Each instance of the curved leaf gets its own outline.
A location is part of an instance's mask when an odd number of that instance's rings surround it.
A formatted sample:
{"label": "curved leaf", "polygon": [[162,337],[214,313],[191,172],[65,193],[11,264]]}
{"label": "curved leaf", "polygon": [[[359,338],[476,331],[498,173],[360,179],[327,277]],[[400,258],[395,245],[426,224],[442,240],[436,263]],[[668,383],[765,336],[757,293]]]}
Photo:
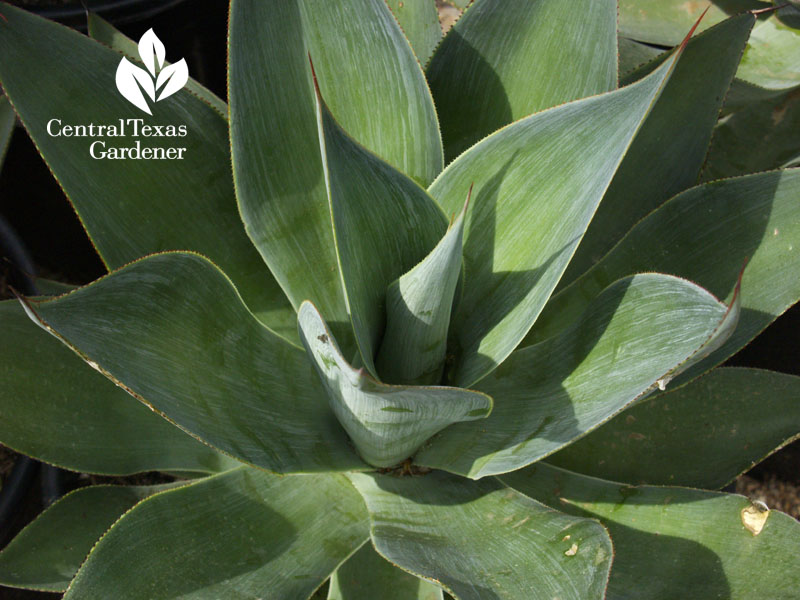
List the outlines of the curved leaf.
{"label": "curved leaf", "polygon": [[[769,10],[755,26],[742,56],[736,78],[763,91],[786,90],[800,86],[800,67],[796,59],[800,46],[800,29],[797,29],[796,10],[786,3],[775,9],[780,3],[751,0],[714,0],[700,26],[701,30],[708,28],[730,16],[749,10]],[[643,42],[665,46],[678,44],[686,31],[703,10],[703,4],[681,0],[661,0],[654,2],[647,0],[619,0],[621,35]]]}
{"label": "curved leaf", "polygon": [[262,325],[249,313],[226,276],[208,260],[194,254],[168,253],[149,257],[125,267],[88,286],[54,300],[30,301],[31,316],[90,364],[139,399],[187,431],[236,458],[278,472],[346,470],[363,468],[363,464],[347,446],[346,436],[325,402],[325,393],[302,349],[293,346]]}
{"label": "curved leaf", "polygon": [[644,598],[655,600],[674,600],[676,591],[676,582],[694,598],[765,598],[784,600],[795,598],[800,585],[800,553],[796,552],[800,523],[779,511],[763,512],[763,506],[740,496],[680,488],[660,487],[635,487],[582,476],[539,463],[527,469],[503,476],[503,481],[533,498],[576,516],[599,518],[608,529],[614,542],[614,562],[606,598],[613,600]]}
{"label": "curved leaf", "polygon": [[96,485],[76,490],[61,498],[21,531],[0,553],[0,585],[45,591],[64,591],[95,544],[120,516],[149,495],[175,486],[168,484],[164,486],[120,486]]}
{"label": "curved leaf", "polygon": [[55,296],[64,294],[74,290],[79,286],[41,277],[36,277],[34,281],[37,292],[42,295]]}
{"label": "curved leaf", "polygon": [[15,450],[43,461],[77,471],[114,475],[122,475],[154,470],[180,470],[200,472],[212,472],[228,468],[234,462],[176,428],[97,373],[55,339],[34,325],[16,301],[0,302],[0,329],[4,333],[0,349],[0,441]]}
{"label": "curved leaf", "polygon": [[741,281],[741,315],[735,332],[722,347],[678,379],[684,382],[718,364],[733,354],[800,298],[800,224],[800,168],[709,183],[689,190],[670,200],[634,227],[619,244],[594,267],[552,298],[524,344],[534,343],[557,334],[577,318],[594,297],[612,281],[633,273],[651,270],[674,274],[696,282],[720,298],[731,297],[742,265],[749,259]]}
{"label": "curved leaf", "polygon": [[[149,117],[120,96],[113,79],[121,54],[72,30],[5,4],[2,11],[8,22],[0,23],[0,82],[53,174],[71,201],[105,264],[112,270],[152,252],[167,250],[189,250],[204,253],[227,271],[251,309],[273,327],[286,331],[287,324],[294,321],[293,311],[243,230],[235,201],[231,175],[226,121],[217,111],[185,89],[151,106],[153,117]],[[144,148],[185,148],[182,160],[93,159],[89,147],[96,141],[106,145],[94,149],[131,148],[138,142]],[[88,137],[66,136],[62,128],[75,125],[115,126],[119,133],[122,119],[125,137],[88,132]],[[160,137],[142,135],[143,126],[185,128],[186,136]]]}
{"label": "curved leaf", "polygon": [[465,290],[452,324],[453,341],[450,351],[457,358],[448,379],[463,387],[472,385],[500,364],[525,336],[560,278],[593,215],[624,154],[669,77],[679,53],[645,79],[617,91],[571,103],[525,118],[483,140],[450,164],[429,190],[447,212],[455,212],[462,207],[464,191],[474,182],[474,192],[464,233]]}
{"label": "curved leaf", "polygon": [[483,137],[512,122],[533,113],[570,101],[615,89],[617,85],[616,3],[612,0],[573,0],[569,3],[558,0],[481,0],[469,8],[450,30],[434,54],[426,71],[439,115],[447,161],[452,160]]}
{"label": "curved leaf", "polygon": [[634,406],[580,440],[551,456],[548,461],[556,466],[601,478],[634,484],[674,485],[719,489],[780,447],[800,436],[800,377],[754,369],[720,368],[687,385]]}
{"label": "curved leaf", "polygon": [[731,114],[717,125],[701,179],[706,181],[784,167],[800,165],[800,136],[795,135],[800,128],[800,90],[793,90],[768,99],[753,103]]}
{"label": "curved leaf", "polygon": [[229,91],[233,168],[240,210],[248,233],[295,308],[307,299],[314,301],[342,339],[349,321],[338,271],[321,158],[315,110],[315,97],[308,57],[313,57],[323,94],[345,130],[360,143],[403,172],[426,186],[442,168],[442,152],[434,107],[421,70],[403,34],[385,3],[368,0],[330,0],[321,10],[318,3],[308,0],[234,0],[231,7],[229,41]]}
{"label": "curved leaf", "polygon": [[0,93],[0,167],[1,169],[5,156],[14,128],[16,121],[16,115],[7,98]]}
{"label": "curved leaf", "polygon": [[342,562],[364,542],[368,535],[367,520],[361,499],[344,477],[337,475],[274,476],[252,468],[245,467],[152,496],[127,513],[97,544],[71,584],[64,600],[113,598],[123,589],[127,600],[152,600],[156,598],[209,599],[279,598],[289,600],[306,600]]}
{"label": "curved leaf", "polygon": [[619,55],[618,70],[621,81],[627,74],[655,58],[664,52],[663,48],[658,48],[623,37],[618,38]]}
{"label": "curved leaf", "polygon": [[428,443],[415,458],[415,463],[477,478],[518,469],[544,457],[598,426],[654,387],[705,344],[728,314],[726,308],[703,289],[683,280],[664,275],[643,274],[617,282],[604,291],[577,321],[559,335],[536,345],[518,351],[476,387],[496,399],[495,411],[482,423],[453,425]]}
{"label": "curved leaf", "polygon": [[331,408],[367,463],[380,467],[391,467],[412,455],[423,442],[451,423],[485,418],[492,409],[492,399],[484,394],[459,388],[437,387],[395,386],[383,384],[371,378],[362,369],[356,370],[343,358],[334,338],[316,308],[309,302],[301,305],[298,317],[301,339],[327,391]]}
{"label": "curved leaf", "polygon": [[446,343],[451,313],[462,268],[463,236],[464,217],[468,206],[469,198],[459,215],[437,246],[415,267],[390,285],[386,293],[387,323],[376,362],[378,370],[383,380],[392,383],[435,384],[440,382],[446,356]]}
{"label": "curved leaf", "polygon": [[704,30],[724,20],[728,17],[747,10],[757,10],[771,7],[771,2],[755,0],[711,0],[711,4],[679,0],[619,0],[619,22],[620,34],[635,40],[665,46],[673,46],[680,43],[684,36],[708,6],[708,11],[700,22],[699,29]]}
{"label": "curved leaf", "polygon": [[[386,289],[394,281],[422,260],[441,238],[447,229],[446,218],[438,206],[418,184],[360,146],[337,124],[316,87],[320,145],[333,225],[335,248],[347,307],[361,359],[371,374],[377,377],[374,361],[386,323]],[[344,349],[348,350],[349,335],[343,341]],[[340,339],[344,336],[338,329],[334,331]]]}
{"label": "curved leaf", "polygon": [[[696,184],[722,104],[731,83],[748,36],[756,20],[754,15],[747,13],[727,20],[690,39],[681,59],[622,162],[560,283],[561,287],[569,283],[599,260],[642,218],[672,196]],[[653,70],[664,57],[643,66],[624,78],[623,83],[635,81]]]}
{"label": "curved leaf", "polygon": [[785,90],[800,87],[800,66],[797,57],[800,52],[800,30],[785,24],[779,19],[779,12],[760,22],[754,27],[736,77],[753,85],[772,90]]}
{"label": "curved leaf", "polygon": [[443,600],[441,588],[407,573],[393,565],[378,554],[369,542],[335,571],[331,579],[327,600],[360,600],[378,597],[382,600]]}
{"label": "curved leaf", "polygon": [[472,481],[438,472],[406,478],[374,474],[353,474],[349,476],[367,504],[371,525],[370,535],[377,551],[388,560],[417,575],[436,582],[460,600],[512,599],[549,600],[555,597],[565,600],[587,600],[603,598],[612,556],[611,542],[603,528],[593,520],[573,518],[550,509],[504,486],[495,480]]}
{"label": "curved leaf", "polygon": [[409,41],[421,65],[425,65],[442,38],[442,29],[439,21],[437,7],[435,0],[385,0]]}

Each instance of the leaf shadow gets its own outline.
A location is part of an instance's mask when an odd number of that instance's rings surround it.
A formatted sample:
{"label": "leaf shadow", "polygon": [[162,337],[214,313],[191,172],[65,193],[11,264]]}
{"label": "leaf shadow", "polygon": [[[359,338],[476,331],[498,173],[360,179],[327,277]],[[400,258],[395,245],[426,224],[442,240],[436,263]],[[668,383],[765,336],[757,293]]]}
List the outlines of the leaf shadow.
{"label": "leaf shadow", "polygon": [[502,81],[493,68],[483,57],[481,53],[465,39],[457,29],[452,28],[442,44],[447,55],[458,56],[457,65],[468,65],[463,72],[453,73],[454,61],[441,59],[442,51],[435,53],[426,73],[433,96],[436,102],[445,155],[446,164],[484,137],[511,122],[513,117],[511,107]]}
{"label": "leaf shadow", "polygon": [[[611,535],[615,553],[614,561],[608,585],[608,597],[616,600],[637,599],[645,596],[649,598],[670,598],[675,594],[675,583],[679,581],[682,588],[691,592],[693,598],[731,599],[731,591],[722,562],[717,554],[707,547],[697,542],[675,536],[645,532],[603,519]],[[591,513],[585,513],[586,517],[592,517]]]}
{"label": "leaf shadow", "polygon": [[[227,593],[234,593],[238,589],[236,579],[249,573],[253,575],[289,550],[297,536],[296,528],[282,515],[266,506],[258,497],[259,490],[255,489],[248,493],[229,487],[225,490],[225,502],[231,509],[225,512],[224,522],[220,523],[225,547],[237,549],[236,560],[230,560],[230,555],[225,552],[205,553],[201,545],[196,548],[203,560],[179,560],[169,561],[169,567],[151,573],[161,574],[162,578],[154,577],[140,584],[143,592],[149,590],[153,597],[168,593],[170,597],[183,597],[196,594],[207,595],[213,590],[216,597],[225,597]],[[209,523],[202,510],[186,512],[180,520],[164,520],[162,526],[163,537],[168,538],[170,530],[174,532],[173,541],[183,538],[187,530],[196,530],[195,540],[201,541],[207,536]],[[165,543],[165,538],[159,541],[149,537],[146,542],[154,552],[158,549],[153,545]],[[258,519],[251,519],[252,515],[258,515]],[[145,552],[145,548],[140,546],[139,551]]]}
{"label": "leaf shadow", "polygon": [[[464,290],[470,290],[471,280],[480,279],[480,292],[471,296],[464,294],[451,321],[451,333],[448,339],[448,367],[445,374],[447,383],[453,383],[464,376],[460,373],[465,355],[470,355],[469,373],[485,374],[494,370],[498,364],[494,359],[478,350],[483,338],[501,324],[513,310],[525,302],[526,298],[552,266],[575,247],[582,234],[570,239],[533,269],[515,270],[497,270],[495,257],[497,234],[497,212],[501,186],[520,152],[515,152],[489,180],[483,184],[475,196],[467,216],[464,238]],[[492,301],[493,309],[490,313],[481,308],[488,301]],[[547,235],[547,232],[535,232],[534,235]],[[526,332],[522,332],[517,343],[521,341]],[[475,319],[475,312],[479,313],[479,323]]]}

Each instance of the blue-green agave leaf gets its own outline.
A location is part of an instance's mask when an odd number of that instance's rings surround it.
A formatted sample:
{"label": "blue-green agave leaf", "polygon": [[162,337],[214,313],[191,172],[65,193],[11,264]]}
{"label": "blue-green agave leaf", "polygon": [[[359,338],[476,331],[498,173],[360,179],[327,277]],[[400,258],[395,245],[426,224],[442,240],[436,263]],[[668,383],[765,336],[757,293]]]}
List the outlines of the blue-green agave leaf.
{"label": "blue-green agave leaf", "polygon": [[348,474],[366,503],[371,524],[370,535],[375,548],[386,559],[408,571],[436,583],[460,600],[512,599],[541,600],[599,600],[603,598],[613,553],[611,541],[603,527],[594,520],[572,517],[551,509],[505,486],[493,478],[477,482],[440,472],[433,472],[421,476],[403,477],[374,474]]}
{"label": "blue-green agave leaf", "polygon": [[719,298],[732,299],[742,265],[748,262],[741,279],[741,312],[738,325],[732,336],[708,358],[691,368],[674,383],[684,382],[720,363],[740,349],[800,298],[800,202],[800,168],[760,174],[708,183],[691,189],[670,200],[638,224],[595,266],[552,298],[524,344],[534,343],[555,335],[572,323],[598,293],[616,279],[641,271],[659,271],[687,278],[703,286]]}
{"label": "blue-green agave leaf", "polygon": [[474,181],[474,192],[464,232],[465,290],[453,319],[451,352],[456,358],[448,380],[467,387],[488,374],[514,350],[536,319],[569,262],[623,156],[667,82],[680,52],[647,77],[620,90],[563,105],[518,121],[483,140],[455,160],[430,187],[431,195],[450,213],[462,207],[464,190]]}
{"label": "blue-green agave leaf", "polygon": [[676,596],[676,582],[694,598],[765,598],[788,600],[796,597],[800,584],[800,552],[796,551],[800,534],[800,523],[787,515],[740,496],[675,487],[637,487],[583,476],[540,463],[502,477],[505,483],[540,502],[577,516],[598,518],[608,529],[614,543],[614,561],[606,596],[608,600],[643,598],[650,600],[673,600]]}
{"label": "blue-green agave leaf", "polygon": [[[150,117],[123,98],[114,84],[114,75],[122,58],[119,52],[68,28],[4,3],[0,25],[0,83],[48,166],[73,205],[106,267],[115,269],[150,253],[173,250],[195,251],[204,254],[225,269],[253,313],[276,330],[286,333],[288,323],[294,321],[294,312],[245,232],[237,209],[230,164],[227,120],[214,108],[186,88],[152,105]],[[186,148],[181,160],[94,159],[89,152],[91,143],[106,144],[101,148],[121,147]],[[125,127],[126,136],[69,136],[63,133],[66,126],[87,125]],[[143,126],[176,129],[177,137],[143,137]],[[185,127],[186,136],[179,135],[180,126]]]}
{"label": "blue-green agave leaf", "polygon": [[149,497],[121,518],[97,544],[69,587],[64,600],[93,600],[117,597],[122,589],[126,600],[152,600],[156,598],[180,598],[188,600],[264,598],[307,599],[327,579],[337,566],[360,547],[368,537],[368,520],[361,498],[343,476],[331,474],[276,476],[254,468],[243,467]]}
{"label": "blue-green agave leaf", "polygon": [[[207,473],[226,469],[236,462],[193,438],[172,425],[98,373],[56,339],[33,324],[17,301],[0,301],[0,327],[3,337],[0,354],[0,441],[10,448],[43,461],[76,471],[109,475],[123,475],[156,470],[177,470]],[[37,280],[37,286],[42,288],[42,280]]]}
{"label": "blue-green agave leaf", "polygon": [[485,136],[514,121],[531,114],[570,101],[615,89],[617,85],[617,9],[615,0],[481,0],[470,7],[451,29],[433,56],[427,69],[427,75],[439,114],[446,157],[450,161]]}
{"label": "blue-green agave leaf", "polygon": [[629,73],[660,55],[664,52],[663,48],[654,47],[625,37],[618,37],[618,44],[619,55],[618,66],[619,76],[621,80]]}
{"label": "blue-green agave leaf", "polygon": [[461,424],[450,427],[426,444],[415,458],[415,463],[476,478],[515,470],[534,462],[567,445],[604,422],[638,398],[654,390],[665,377],[698,352],[725,322],[730,311],[706,291],[685,280],[658,274],[643,274],[617,281],[595,299],[579,319],[557,336],[538,344],[515,352],[495,371],[475,386],[497,400],[492,415],[480,424]]}
{"label": "blue-green agave leaf", "polygon": [[659,0],[655,2],[648,0],[619,0],[619,24],[620,34],[635,40],[663,46],[672,46],[679,44],[686,32],[707,9],[699,26],[700,32],[738,13],[748,10],[756,10],[770,7],[772,3],[758,0],[714,0],[710,3],[695,3],[682,0]]}
{"label": "blue-green agave leaf", "polygon": [[374,362],[386,322],[386,291],[390,284],[421,261],[438,242],[447,229],[447,218],[426,191],[411,179],[358,144],[339,126],[316,87],[320,144],[334,234],[335,249],[348,311],[362,362],[373,376],[378,377]]}
{"label": "blue-green agave leaf", "polygon": [[156,486],[123,486],[95,485],[75,490],[61,498],[22,530],[0,553],[0,585],[44,591],[64,591],[95,544],[119,517],[143,499],[153,494],[176,486],[176,483]]}
{"label": "blue-green agave leaf", "polygon": [[385,0],[409,41],[421,65],[425,66],[442,37],[442,30],[440,24],[435,0]]}
{"label": "blue-green agave leaf", "polygon": [[[665,201],[697,183],[720,110],[756,17],[748,12],[722,22],[689,40],[684,53],[650,114],[638,133],[615,175],[559,285],[563,287],[600,260],[635,224]],[[667,58],[666,54],[623,77],[622,85],[632,83],[653,70]]]}
{"label": "blue-green agave leaf", "polygon": [[390,285],[386,293],[387,323],[377,360],[377,368],[382,380],[391,383],[435,384],[441,380],[446,354],[447,334],[458,281],[462,271],[463,232],[464,218],[469,202],[469,197],[463,209],[440,242],[423,261]]}
{"label": "blue-green agave leaf", "polygon": [[317,126],[314,88],[308,56],[312,55],[322,91],[340,123],[360,144],[425,186],[442,170],[443,159],[434,106],[421,69],[402,31],[383,0],[329,0],[322,6],[314,0],[233,0],[230,11],[229,52],[229,94],[232,162],[239,206],[247,233],[296,309],[306,299],[316,302],[344,346],[350,348],[349,320],[336,256]]}
{"label": "blue-green agave leaf", "polygon": [[239,459],[276,472],[308,472],[358,469],[365,467],[348,446],[345,435],[325,401],[325,393],[302,349],[290,344],[257,321],[247,309],[224,273],[202,256],[186,253],[165,253],[140,260],[74,292],[52,300],[28,301],[28,311],[33,319],[79,354],[85,361],[172,422],[216,448]]}
{"label": "blue-green agave leaf", "polygon": [[[800,128],[800,90],[791,90],[770,98],[761,99],[737,110],[717,124],[702,175],[702,180],[706,181],[787,167],[800,166],[800,137],[796,133]],[[730,104],[730,97],[726,105]]]}
{"label": "blue-green agave leaf", "polygon": [[411,456],[423,442],[451,423],[485,418],[492,409],[492,399],[485,394],[459,388],[387,385],[373,379],[361,369],[355,369],[344,359],[333,336],[315,307],[309,302],[302,304],[297,317],[302,341],[327,391],[331,407],[361,455],[368,464],[380,467],[390,467]]}
{"label": "blue-green agave leaf", "polygon": [[719,490],[742,473],[800,435],[800,377],[756,369],[718,368],[691,383],[665,394],[656,395],[627,410],[588,435],[548,458],[550,464],[588,475],[632,484],[675,485]]}
{"label": "blue-green agave leaf", "polygon": [[443,600],[441,588],[402,570],[379,555],[374,549],[371,543],[366,543],[363,547],[346,561],[331,577],[327,600],[361,600],[369,598],[379,598],[383,600]]}

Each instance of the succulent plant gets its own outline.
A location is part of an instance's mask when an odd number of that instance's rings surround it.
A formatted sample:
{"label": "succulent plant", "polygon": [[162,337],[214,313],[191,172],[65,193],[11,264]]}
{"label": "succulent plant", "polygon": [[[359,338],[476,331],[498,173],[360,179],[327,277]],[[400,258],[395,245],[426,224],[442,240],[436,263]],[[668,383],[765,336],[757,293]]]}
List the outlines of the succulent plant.
{"label": "succulent plant", "polygon": [[[800,63],[796,58],[800,53],[800,5],[796,2],[773,2],[757,0],[726,0],[709,3],[708,11],[700,25],[700,29],[709,27],[743,10],[753,10],[759,16],[746,45],[735,77],[726,96],[722,119],[716,124],[712,144],[707,154],[701,180],[706,181],[780,167],[800,166],[800,145],[794,132],[800,123]],[[658,54],[660,47],[678,44],[693,21],[692,7],[681,0],[621,0],[619,4],[620,68],[625,71]]]}
{"label": "succulent plant", "polygon": [[[180,476],[176,483],[154,486],[94,486],[72,492],[42,514],[0,553],[0,583],[11,586],[66,592],[65,598],[310,598],[329,580],[328,598],[586,599],[591,598],[794,598],[800,583],[800,524],[745,497],[715,491],[800,432],[799,378],[760,370],[716,368],[800,298],[800,170],[784,169],[697,185],[720,109],[757,16],[749,11],[729,18],[618,77],[617,4],[611,0],[477,0],[442,40],[431,1],[333,0],[232,0],[229,27],[229,106],[191,79],[185,88],[139,110],[113,88],[117,63],[167,69],[152,35],[148,57],[106,23],[90,15],[90,38],[6,5],[0,6],[0,81],[15,110],[82,221],[110,274],[66,294],[1,303],[0,438],[10,448],[69,469],[114,476],[160,470]],[[127,135],[95,135],[110,147],[185,148],[179,160],[94,159],[89,152],[91,125],[117,125],[123,119]]]}

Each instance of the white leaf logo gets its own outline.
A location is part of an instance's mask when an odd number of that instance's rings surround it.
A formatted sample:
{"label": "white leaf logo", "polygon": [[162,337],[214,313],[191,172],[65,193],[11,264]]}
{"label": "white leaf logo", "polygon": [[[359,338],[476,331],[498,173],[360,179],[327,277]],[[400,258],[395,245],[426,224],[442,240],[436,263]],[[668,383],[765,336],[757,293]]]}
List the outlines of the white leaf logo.
{"label": "white leaf logo", "polygon": [[147,70],[140,68],[123,57],[118,66],[116,73],[116,84],[121,95],[134,105],[148,114],[152,115],[147,96],[153,102],[160,101],[172,95],[182,89],[188,80],[188,68],[184,58],[171,65],[164,66],[165,56],[165,47],[151,28],[140,39],[138,47],[139,54]]}
{"label": "white leaf logo", "polygon": [[184,87],[188,80],[188,68],[184,58],[179,61],[164,68],[159,74],[156,83],[156,90],[164,86],[157,99],[159,101],[175,93]]}
{"label": "white leaf logo", "polygon": [[152,76],[155,77],[157,72],[163,65],[165,57],[165,48],[163,44],[151,28],[142,35],[139,42],[138,49],[140,57]]}

